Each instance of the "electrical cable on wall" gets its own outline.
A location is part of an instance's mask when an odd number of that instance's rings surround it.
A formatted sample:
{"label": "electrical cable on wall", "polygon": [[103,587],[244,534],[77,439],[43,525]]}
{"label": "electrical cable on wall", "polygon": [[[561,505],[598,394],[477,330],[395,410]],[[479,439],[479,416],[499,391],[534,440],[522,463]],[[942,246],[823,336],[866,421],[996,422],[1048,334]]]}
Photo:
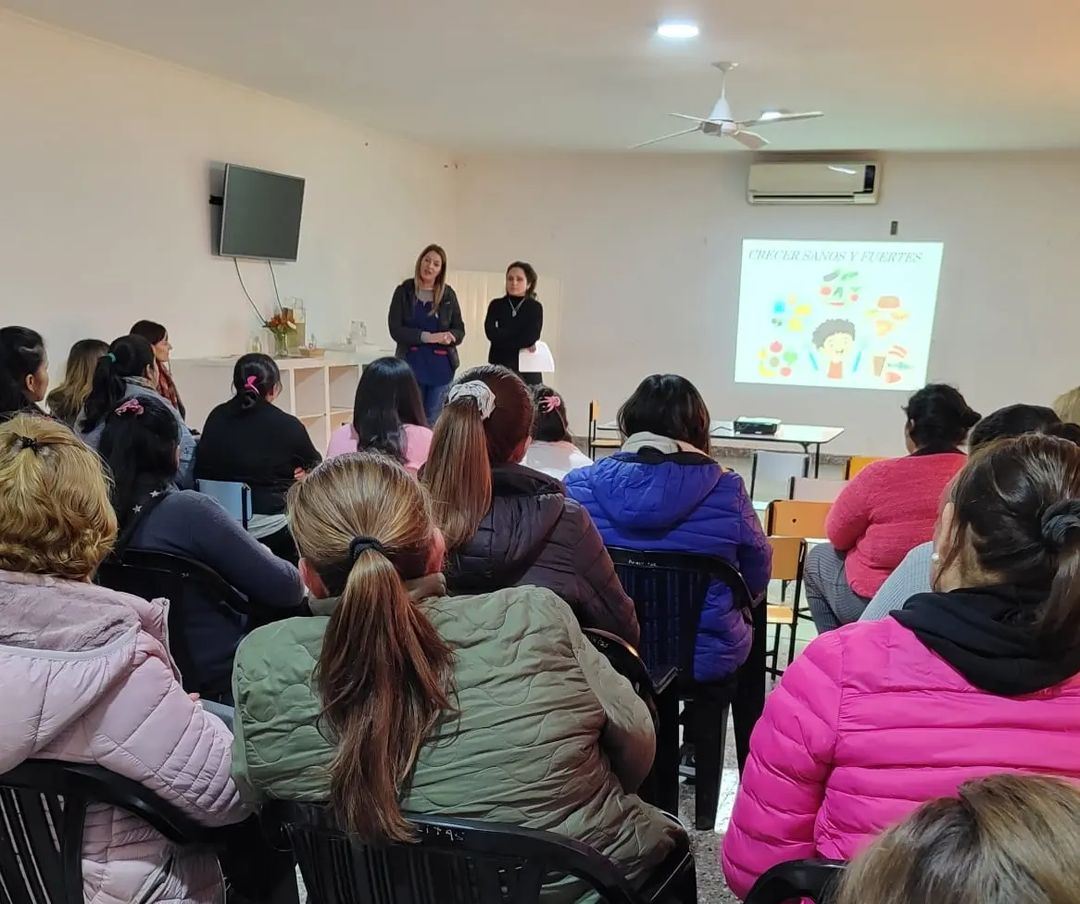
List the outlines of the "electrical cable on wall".
{"label": "electrical cable on wall", "polygon": [[260,312],[247,289],[242,277],[237,258],[233,257],[234,264],[239,281],[246,297],[257,316],[260,322],[264,327],[266,324],[266,320]]}
{"label": "electrical cable on wall", "polygon": [[283,310],[277,282],[272,260],[267,259],[268,266],[269,266],[273,282],[278,309],[279,311]]}

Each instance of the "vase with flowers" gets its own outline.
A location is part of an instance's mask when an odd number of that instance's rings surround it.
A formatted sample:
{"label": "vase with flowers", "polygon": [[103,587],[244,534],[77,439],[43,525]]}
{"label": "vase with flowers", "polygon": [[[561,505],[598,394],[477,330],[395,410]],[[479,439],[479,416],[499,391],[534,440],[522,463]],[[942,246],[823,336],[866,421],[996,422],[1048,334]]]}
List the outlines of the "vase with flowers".
{"label": "vase with flowers", "polygon": [[264,322],[265,326],[271,333],[274,338],[274,357],[287,357],[289,352],[288,347],[290,333],[294,333],[297,327],[289,309],[283,309]]}

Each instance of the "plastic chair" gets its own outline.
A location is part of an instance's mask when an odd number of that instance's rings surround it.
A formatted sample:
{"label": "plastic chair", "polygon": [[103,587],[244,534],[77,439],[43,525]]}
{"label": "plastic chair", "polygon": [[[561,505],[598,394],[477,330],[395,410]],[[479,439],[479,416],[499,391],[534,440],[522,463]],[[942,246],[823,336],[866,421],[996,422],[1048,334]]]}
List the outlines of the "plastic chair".
{"label": "plastic chair", "polygon": [[852,479],[869,465],[877,461],[883,460],[883,457],[865,456],[856,455],[849,457],[845,472],[845,477],[848,481]]}
{"label": "plastic chair", "polygon": [[785,671],[779,668],[779,653],[782,627],[786,626],[790,632],[788,664],[793,660],[795,653],[796,631],[800,613],[801,592],[807,544],[805,539],[794,537],[770,537],[769,541],[772,548],[772,562],[771,581],[793,582],[795,586],[792,605],[769,603],[767,607],[767,624],[775,628],[772,647],[766,657],[772,663],[766,665],[766,671],[777,679]]}
{"label": "plastic chair", "polygon": [[588,417],[588,432],[587,436],[588,456],[595,459],[596,449],[621,449],[622,442],[618,437],[606,438],[598,438],[598,423],[600,416],[600,407],[597,399],[589,402]]}
{"label": "plastic chair", "polygon": [[[680,698],[693,700],[703,715],[698,720],[701,730],[695,740],[695,826],[699,829],[713,829],[718,802],[727,712],[734,695],[734,676],[717,685],[703,685],[694,681],[693,659],[702,606],[710,584],[715,580],[725,581],[735,598],[735,608],[749,611],[752,601],[744,580],[736,568],[722,558],[684,553],[641,551],[609,546],[609,552],[625,591],[634,600],[641,631],[641,656],[651,675],[656,676],[677,669]],[[666,733],[662,743],[666,750],[672,734]],[[762,670],[761,681],[764,690],[764,674]]]}
{"label": "plastic chair", "polygon": [[768,536],[784,536],[820,540],[826,536],[825,522],[832,504],[827,502],[783,500],[773,500],[766,509],[765,529]]}
{"label": "plastic chair", "polygon": [[[213,698],[223,691],[218,688],[210,688],[202,685],[193,663],[188,637],[186,613],[190,610],[192,597],[198,595],[198,606],[209,602],[222,608],[234,619],[262,613],[250,604],[247,598],[215,572],[202,564],[184,557],[163,553],[129,549],[124,552],[122,558],[110,557],[99,568],[95,580],[100,585],[149,600],[163,598],[169,600],[168,622],[170,651],[180,671],[185,690]],[[289,613],[279,613],[274,617],[281,618]]]}
{"label": "plastic chair", "polygon": [[644,904],[666,902],[677,904],[696,902],[696,877],[694,861],[687,844],[682,844],[658,867],[639,890],[632,887],[619,864],[577,841],[552,833],[466,819],[408,815],[416,830],[416,843],[367,845],[341,831],[331,811],[320,805],[273,800],[266,809],[269,817],[284,828],[299,864],[311,904],[532,904],[540,900],[542,886],[572,876],[613,904]]}
{"label": "plastic chair", "polygon": [[827,860],[797,860],[778,864],[759,877],[743,904],[783,904],[801,899],[809,900],[818,904],[830,904],[834,897],[846,866],[846,862]]}
{"label": "plastic chair", "polygon": [[46,902],[53,904],[83,904],[82,845],[85,816],[89,804],[108,804],[136,815],[175,845],[212,844],[214,834],[142,785],[97,766],[29,759],[0,777],[0,892],[0,899],[10,904]]}
{"label": "plastic chair", "polygon": [[750,487],[750,497],[755,500],[759,481],[766,481],[781,487],[789,487],[791,479],[795,477],[808,477],[810,465],[810,455],[789,452],[759,451],[753,453]]}
{"label": "plastic chair", "polygon": [[804,477],[792,477],[789,486],[789,499],[801,501],[813,501],[833,503],[847,484],[846,481]]}
{"label": "plastic chair", "polygon": [[196,490],[217,499],[231,516],[240,523],[246,531],[252,515],[252,498],[251,489],[246,483],[230,481],[209,480],[201,479],[196,482]]}

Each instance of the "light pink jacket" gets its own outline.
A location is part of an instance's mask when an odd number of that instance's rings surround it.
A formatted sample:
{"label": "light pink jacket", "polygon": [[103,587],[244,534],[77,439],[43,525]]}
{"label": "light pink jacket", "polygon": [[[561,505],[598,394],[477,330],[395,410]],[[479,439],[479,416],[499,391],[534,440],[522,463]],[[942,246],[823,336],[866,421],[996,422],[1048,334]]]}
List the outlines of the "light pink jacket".
{"label": "light pink jacket", "polygon": [[[95,764],[139,782],[205,825],[218,826],[239,821],[247,814],[230,775],[232,736],[224,724],[190,699],[181,687],[166,647],[166,610],[163,602],[150,602],[85,583],[0,571],[0,686],[6,690],[0,712],[0,774],[31,757]],[[87,811],[83,852],[86,902],[110,904],[140,900],[149,888],[157,888],[147,900],[155,902],[214,902],[222,899],[221,877],[215,857],[206,853],[182,855],[143,821],[113,808],[98,806]]]}
{"label": "light pink jacket", "polygon": [[964,781],[998,772],[1030,772],[1080,779],[1080,675],[1047,690],[1016,698],[998,697],[977,688],[893,618],[850,625],[817,638],[784,674],[753,733],[750,754],[722,850],[723,871],[731,888],[741,899],[765,870],[785,860],[815,857],[849,859],[885,828],[899,821],[924,801],[953,793]]}
{"label": "light pink jacket", "polygon": [[[404,452],[405,466],[413,475],[427,462],[433,433],[429,428],[411,424],[404,424],[405,444]],[[358,437],[351,423],[346,423],[333,432],[328,447],[326,457],[328,459],[344,454],[357,452]]]}

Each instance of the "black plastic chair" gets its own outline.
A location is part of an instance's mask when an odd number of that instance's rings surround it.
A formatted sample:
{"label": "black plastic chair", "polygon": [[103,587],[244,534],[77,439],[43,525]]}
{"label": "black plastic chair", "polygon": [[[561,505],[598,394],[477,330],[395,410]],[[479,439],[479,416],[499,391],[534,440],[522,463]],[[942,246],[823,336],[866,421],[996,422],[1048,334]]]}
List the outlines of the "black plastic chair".
{"label": "black plastic chair", "polygon": [[[221,689],[204,687],[199,683],[185,628],[185,611],[190,608],[189,599],[198,594],[198,605],[218,605],[233,618],[254,616],[254,610],[247,598],[213,570],[200,563],[182,556],[157,552],[129,549],[124,552],[122,558],[111,557],[100,565],[95,580],[100,585],[149,600],[160,598],[169,599],[169,648],[181,674],[185,690],[215,699]],[[286,613],[277,613],[276,618],[282,618]]]}
{"label": "black plastic chair", "polygon": [[[693,700],[697,713],[695,720],[695,827],[700,830],[713,829],[718,802],[727,713],[736,689],[734,676],[717,685],[698,684],[693,678],[694,651],[702,608],[710,584],[716,579],[725,582],[733,593],[736,607],[749,613],[752,601],[744,579],[736,568],[722,558],[685,553],[641,551],[609,546],[609,552],[625,591],[634,600],[641,631],[641,656],[653,677],[674,668],[678,670],[680,698]],[[678,725],[662,724],[658,747],[664,747],[664,761],[670,761],[670,746],[678,746]],[[761,670],[761,695],[764,699],[764,665]],[[750,726],[739,726],[748,734]]]}
{"label": "black plastic chair", "polygon": [[574,876],[610,904],[693,904],[696,900],[695,862],[687,844],[676,850],[652,874],[641,889],[633,888],[620,865],[581,843],[556,834],[472,820],[409,815],[418,836],[415,844],[365,845],[341,831],[331,810],[319,805],[275,800],[266,809],[266,817],[284,829],[298,861],[307,890],[309,904],[532,904],[539,901],[542,886]]}
{"label": "black plastic chair", "polygon": [[211,844],[211,831],[200,826],[182,812],[140,784],[99,767],[54,761],[29,760],[0,776],[0,892],[0,899],[9,904],[83,904],[82,843],[85,817],[88,804],[99,803],[115,806],[139,817],[176,845]]}
{"label": "black plastic chair", "polygon": [[762,875],[753,886],[744,904],[781,904],[802,899],[808,899],[816,904],[831,904],[847,864],[843,861],[821,860],[797,860],[778,864]]}

